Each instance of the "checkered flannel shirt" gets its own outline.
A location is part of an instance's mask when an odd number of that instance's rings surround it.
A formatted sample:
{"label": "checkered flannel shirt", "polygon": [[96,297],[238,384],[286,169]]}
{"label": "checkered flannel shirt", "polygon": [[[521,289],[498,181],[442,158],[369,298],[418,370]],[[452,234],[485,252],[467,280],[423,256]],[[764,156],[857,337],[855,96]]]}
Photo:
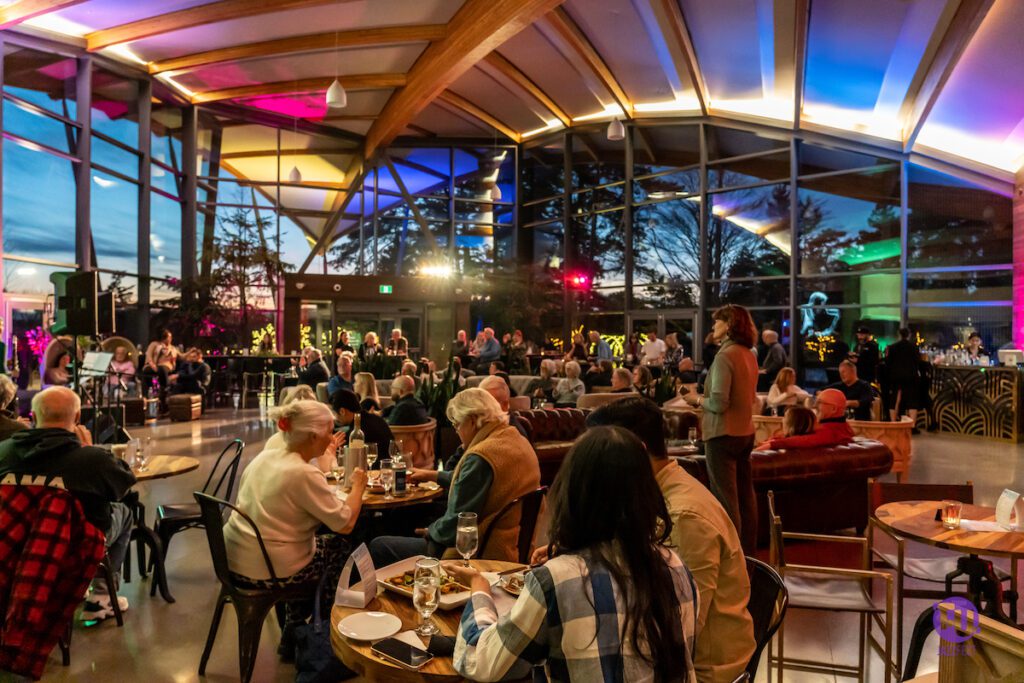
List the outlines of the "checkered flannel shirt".
{"label": "checkered flannel shirt", "polygon": [[[463,614],[454,654],[454,669],[472,681],[491,681],[528,677],[533,666],[543,664],[548,681],[653,681],[653,669],[631,646],[624,634],[625,612],[621,595],[607,569],[578,555],[563,555],[555,558],[527,574],[523,591],[510,612],[499,618],[492,596],[480,592],[474,593]],[[675,553],[665,550],[666,559],[672,571],[681,614],[681,628],[685,648],[678,655],[686,661],[689,683],[695,683],[693,660],[699,599],[689,571]]]}
{"label": "checkered flannel shirt", "polygon": [[43,483],[26,475],[20,478],[24,485],[17,485],[18,475],[7,475],[0,483],[0,669],[37,679],[42,675],[48,656],[71,619],[105,551],[105,535],[85,519],[80,502],[64,489],[59,479]]}

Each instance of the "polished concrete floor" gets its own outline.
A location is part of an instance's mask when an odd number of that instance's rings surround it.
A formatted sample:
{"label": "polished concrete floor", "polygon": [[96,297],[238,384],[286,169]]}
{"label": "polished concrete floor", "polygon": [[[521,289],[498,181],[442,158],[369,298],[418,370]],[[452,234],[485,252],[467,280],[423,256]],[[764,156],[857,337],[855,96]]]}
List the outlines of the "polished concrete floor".
{"label": "polished concrete floor", "polygon": [[[132,681],[184,683],[199,680],[197,669],[218,589],[203,532],[190,531],[177,535],[169,549],[167,565],[171,590],[177,600],[173,605],[148,595],[149,581],[135,578],[120,591],[132,603],[123,628],[117,628],[112,619],[88,629],[75,625],[71,666],[62,668],[58,651],[51,655],[44,681]],[[201,488],[217,453],[231,438],[240,437],[247,443],[243,465],[257,455],[272,427],[260,423],[257,411],[217,409],[195,423],[170,423],[163,421],[151,427],[133,429],[133,435],[156,437],[160,453],[196,455],[203,462],[199,470],[182,476],[138,485],[151,516],[157,504],[191,500],[191,491]],[[909,481],[927,483],[974,480],[977,503],[992,505],[1004,487],[1024,488],[1024,447],[981,440],[923,434],[915,439]],[[786,620],[786,656],[811,658],[842,663],[857,663],[857,617],[836,617],[823,613],[791,611]],[[236,624],[232,610],[227,608],[204,680],[225,682],[238,680]],[[295,667],[279,662],[275,652],[280,631],[272,618],[266,622],[253,680],[259,683],[295,680]],[[933,635],[926,646],[919,674],[937,669],[937,642]],[[839,680],[830,675],[787,672],[784,680],[798,683]],[[908,639],[914,617],[929,606],[926,601],[909,601],[904,629]],[[884,680],[879,658],[869,658],[869,681]],[[764,664],[757,679],[766,680]]]}

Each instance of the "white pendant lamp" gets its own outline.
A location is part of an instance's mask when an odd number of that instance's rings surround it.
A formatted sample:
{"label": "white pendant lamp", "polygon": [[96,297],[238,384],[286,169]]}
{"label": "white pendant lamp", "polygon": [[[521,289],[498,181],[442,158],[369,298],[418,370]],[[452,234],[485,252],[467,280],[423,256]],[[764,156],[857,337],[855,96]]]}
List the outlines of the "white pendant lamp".
{"label": "white pendant lamp", "polygon": [[611,141],[620,141],[624,139],[625,135],[625,129],[621,120],[617,119],[613,119],[609,124],[607,131],[607,139]]}
{"label": "white pendant lamp", "polygon": [[347,93],[337,77],[327,91],[326,96],[326,104],[328,108],[334,108],[339,109],[347,106]]}
{"label": "white pendant lamp", "polygon": [[289,182],[294,183],[300,183],[302,180],[302,175],[297,166],[293,166],[288,176]]}

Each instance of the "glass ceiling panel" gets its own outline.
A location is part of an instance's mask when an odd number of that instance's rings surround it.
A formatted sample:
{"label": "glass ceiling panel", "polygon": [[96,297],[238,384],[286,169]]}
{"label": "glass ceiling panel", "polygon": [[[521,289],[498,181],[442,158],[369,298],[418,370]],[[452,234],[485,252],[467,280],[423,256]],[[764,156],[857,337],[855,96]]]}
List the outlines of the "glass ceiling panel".
{"label": "glass ceiling panel", "polygon": [[803,120],[846,130],[852,130],[890,139],[901,139],[900,108],[931,39],[944,15],[948,3],[940,0],[913,0],[902,2],[887,0],[815,0],[811,6],[803,112]]}

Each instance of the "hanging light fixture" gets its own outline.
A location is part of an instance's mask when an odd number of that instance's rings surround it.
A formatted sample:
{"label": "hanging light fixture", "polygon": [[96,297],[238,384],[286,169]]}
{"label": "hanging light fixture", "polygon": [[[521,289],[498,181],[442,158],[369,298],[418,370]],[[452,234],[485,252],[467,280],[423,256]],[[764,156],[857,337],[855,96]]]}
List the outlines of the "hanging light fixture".
{"label": "hanging light fixture", "polygon": [[625,129],[622,121],[616,118],[611,121],[607,129],[607,139],[611,141],[620,141],[624,139],[625,135]]}
{"label": "hanging light fixture", "polygon": [[328,108],[338,109],[346,107],[347,103],[347,93],[337,77],[326,92],[326,104]]}
{"label": "hanging light fixture", "polygon": [[300,183],[302,180],[302,175],[297,166],[293,165],[288,177],[290,183]]}

